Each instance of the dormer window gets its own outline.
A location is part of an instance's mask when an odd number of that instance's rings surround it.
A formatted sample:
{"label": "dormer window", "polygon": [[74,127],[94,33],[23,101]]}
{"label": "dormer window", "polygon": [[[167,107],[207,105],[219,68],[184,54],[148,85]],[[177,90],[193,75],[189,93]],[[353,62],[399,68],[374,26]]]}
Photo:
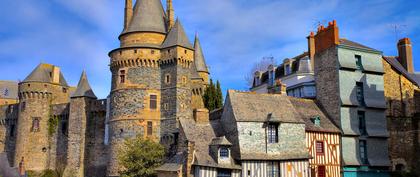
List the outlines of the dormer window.
{"label": "dormer window", "polygon": [[275,81],[275,69],[273,65],[270,65],[268,69],[269,79],[269,85],[272,86],[274,85]]}
{"label": "dormer window", "polygon": [[229,158],[229,148],[225,147],[221,147],[219,150],[219,155],[221,159],[224,159]]}
{"label": "dormer window", "polygon": [[313,121],[314,125],[319,127],[321,123],[320,118],[321,117],[317,116],[313,118],[312,119],[312,123]]}
{"label": "dormer window", "polygon": [[290,64],[287,64],[285,67],[285,75],[287,75],[291,74],[291,69]]}

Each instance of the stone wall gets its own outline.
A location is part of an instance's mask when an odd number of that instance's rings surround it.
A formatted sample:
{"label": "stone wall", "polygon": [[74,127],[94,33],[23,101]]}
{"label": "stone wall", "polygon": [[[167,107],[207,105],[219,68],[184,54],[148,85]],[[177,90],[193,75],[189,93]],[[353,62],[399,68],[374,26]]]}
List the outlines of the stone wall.
{"label": "stone wall", "polygon": [[9,164],[13,164],[14,160],[15,146],[16,140],[17,124],[18,108],[18,104],[14,104],[12,105],[8,105],[0,106],[0,152],[6,152],[8,157],[9,163]]}
{"label": "stone wall", "polygon": [[339,84],[339,80],[337,54],[337,50],[335,47],[331,47],[323,52],[315,54],[315,66],[314,70],[315,76],[317,99],[321,104],[323,108],[336,125],[340,125],[340,107]]}
{"label": "stone wall", "polygon": [[393,170],[396,170],[397,165],[402,165],[406,171],[413,171],[420,175],[420,169],[416,167],[420,162],[418,158],[420,155],[420,138],[419,134],[420,126],[420,108],[419,110],[420,89],[411,81],[395,69],[387,62],[383,59],[383,63],[385,72],[384,76],[385,94],[387,105],[387,109],[386,113],[388,121],[388,128],[390,135],[389,141],[390,141],[389,151]]}

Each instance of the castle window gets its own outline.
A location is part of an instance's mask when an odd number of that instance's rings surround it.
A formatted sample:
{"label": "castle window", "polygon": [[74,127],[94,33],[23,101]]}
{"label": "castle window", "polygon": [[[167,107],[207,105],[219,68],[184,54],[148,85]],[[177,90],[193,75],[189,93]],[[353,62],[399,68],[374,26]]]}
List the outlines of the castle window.
{"label": "castle window", "polygon": [[225,158],[223,159],[229,158],[229,149],[226,147],[221,147],[219,151],[220,155],[220,158]]}
{"label": "castle window", "polygon": [[39,132],[40,126],[40,118],[33,118],[32,126],[31,130],[33,131],[31,132]]}
{"label": "castle window", "polygon": [[363,111],[358,111],[359,126],[359,130],[361,135],[367,135],[366,127],[365,112]]}
{"label": "castle window", "polygon": [[154,109],[153,110],[157,109],[157,95],[150,95],[150,109]]}
{"label": "castle window", "polygon": [[367,155],[367,151],[366,140],[360,140],[359,143],[359,149],[360,157],[362,164],[367,164],[368,162]]}
{"label": "castle window", "polygon": [[271,144],[278,143],[278,125],[276,124],[268,124],[268,128],[267,133],[268,143]]}
{"label": "castle window", "polygon": [[148,121],[147,124],[147,135],[149,135],[149,136],[153,134],[153,123],[150,121]]}
{"label": "castle window", "polygon": [[32,85],[29,84],[26,86],[30,87]]}
{"label": "castle window", "polygon": [[119,54],[122,55],[122,51],[119,51]]}
{"label": "castle window", "polygon": [[63,93],[67,93],[67,88],[64,88],[62,89]]}
{"label": "castle window", "polygon": [[268,175],[266,176],[271,177],[279,177],[279,164],[277,162],[271,161],[269,163],[268,161],[267,168],[267,173]]}
{"label": "castle window", "polygon": [[168,74],[166,74],[165,78],[165,82],[166,84],[170,84],[170,75]]}
{"label": "castle window", "polygon": [[358,102],[360,106],[364,106],[365,105],[364,100],[364,95],[363,82],[357,82],[356,85],[356,94]]}
{"label": "castle window", "polygon": [[137,49],[136,50],[135,48],[134,53],[137,53]]}
{"label": "castle window", "polygon": [[21,107],[21,108],[23,112],[26,108],[26,102],[22,102]]}
{"label": "castle window", "polygon": [[187,79],[184,75],[182,78],[182,84],[186,84],[187,83]]}
{"label": "castle window", "polygon": [[170,104],[166,103],[164,105],[164,110],[169,110],[169,105]]}
{"label": "castle window", "polygon": [[288,63],[285,67],[285,75],[287,75],[291,74],[291,69],[289,64]]}
{"label": "castle window", "polygon": [[319,155],[324,155],[324,142],[322,141],[316,141],[316,154]]}
{"label": "castle window", "polygon": [[14,137],[15,127],[15,126],[13,123],[10,127],[10,137]]}
{"label": "castle window", "polygon": [[184,53],[187,54],[187,50],[184,50]]}
{"label": "castle window", "polygon": [[363,70],[362,59],[360,55],[355,55],[356,65],[357,70]]}
{"label": "castle window", "polygon": [[151,50],[151,54],[155,54],[155,50]]}
{"label": "castle window", "polygon": [[120,83],[125,83],[126,70],[125,72],[125,70],[121,70],[120,73]]}

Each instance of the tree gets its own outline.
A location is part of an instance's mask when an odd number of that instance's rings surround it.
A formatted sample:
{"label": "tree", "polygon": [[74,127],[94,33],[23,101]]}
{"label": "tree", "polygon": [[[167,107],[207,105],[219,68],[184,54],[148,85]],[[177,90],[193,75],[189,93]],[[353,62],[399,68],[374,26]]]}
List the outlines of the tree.
{"label": "tree", "polygon": [[210,79],[210,83],[205,92],[203,96],[203,98],[204,104],[207,109],[211,111],[215,109],[217,109],[223,107],[223,96],[221,88],[220,83],[218,80],[215,86],[212,79]]}
{"label": "tree", "polygon": [[256,71],[260,71],[264,72],[267,71],[268,67],[268,66],[272,65],[276,65],[276,61],[275,61],[274,57],[263,57],[261,60],[255,63],[254,64],[250,71],[245,75],[245,79],[247,83],[247,86],[252,87],[252,86],[254,79],[254,75]]}
{"label": "tree", "polygon": [[120,171],[121,177],[155,177],[156,175],[154,169],[160,166],[163,162],[164,157],[165,153],[164,147],[160,144],[153,141],[154,140],[146,139],[140,136],[135,137],[137,138],[130,139],[126,139],[123,145],[120,150],[118,158],[120,163],[123,168],[124,169]]}

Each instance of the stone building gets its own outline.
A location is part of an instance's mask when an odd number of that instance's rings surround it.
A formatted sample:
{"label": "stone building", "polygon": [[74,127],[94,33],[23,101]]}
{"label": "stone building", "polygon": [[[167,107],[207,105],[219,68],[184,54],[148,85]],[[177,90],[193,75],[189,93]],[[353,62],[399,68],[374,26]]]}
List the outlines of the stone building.
{"label": "stone building", "polygon": [[49,169],[64,172],[65,169],[79,173],[79,176],[105,176],[104,172],[106,167],[106,147],[104,144],[106,100],[97,100],[90,87],[85,73],[83,73],[78,86],[72,87],[68,85],[59,67],[49,64],[40,64],[20,83],[17,90],[19,99],[18,103],[0,106],[0,150],[7,155],[9,162],[13,167],[18,168],[21,172],[30,171],[37,173]]}
{"label": "stone building", "polygon": [[384,92],[387,105],[386,115],[388,120],[388,129],[390,133],[390,156],[393,170],[396,171],[415,172],[417,176],[420,175],[420,169],[417,167],[420,162],[418,158],[420,155],[420,138],[419,134],[420,128],[420,74],[414,72],[412,49],[412,44],[408,38],[404,38],[399,41],[397,45],[398,49],[398,56],[384,56],[382,61],[385,73],[384,76]]}
{"label": "stone building", "polygon": [[384,70],[382,62],[382,53],[376,50],[346,39],[339,38],[339,32],[335,21],[329,23],[328,27],[320,26],[315,37],[315,55],[314,59],[315,67],[315,80],[317,88],[317,99],[333,122],[341,129],[342,166],[342,170],[344,177],[351,176],[388,176],[388,171],[390,164],[388,153],[388,141],[389,133],[386,127],[387,123],[385,115],[386,108],[384,92]]}
{"label": "stone building", "polygon": [[0,81],[0,105],[5,105],[14,104],[18,102],[18,83],[13,81]]}
{"label": "stone building", "polygon": [[148,137],[162,142],[169,150],[173,148],[179,134],[179,119],[193,120],[193,110],[203,108],[202,95],[208,84],[209,74],[198,37],[196,36],[194,45],[191,44],[179,19],[175,20],[174,11],[171,0],[167,1],[166,13],[160,0],[137,0],[133,8],[132,0],[126,0],[124,29],[119,37],[120,47],[110,52],[110,69],[112,73],[112,78],[110,98],[109,126],[110,160],[108,166],[108,176],[117,176],[119,168],[117,157],[120,145],[125,138],[140,136]]}
{"label": "stone building", "polygon": [[[267,71],[255,71],[254,81],[251,89],[250,90],[257,93],[272,93],[275,86],[276,80],[281,80],[281,82],[287,86],[287,95],[295,97],[306,98],[315,98],[316,94],[315,84],[314,77],[312,62],[309,52],[304,52],[304,53],[295,57],[289,59],[285,59],[282,64],[278,66],[270,65],[267,69]],[[313,39],[314,38],[310,36],[309,39]]]}

